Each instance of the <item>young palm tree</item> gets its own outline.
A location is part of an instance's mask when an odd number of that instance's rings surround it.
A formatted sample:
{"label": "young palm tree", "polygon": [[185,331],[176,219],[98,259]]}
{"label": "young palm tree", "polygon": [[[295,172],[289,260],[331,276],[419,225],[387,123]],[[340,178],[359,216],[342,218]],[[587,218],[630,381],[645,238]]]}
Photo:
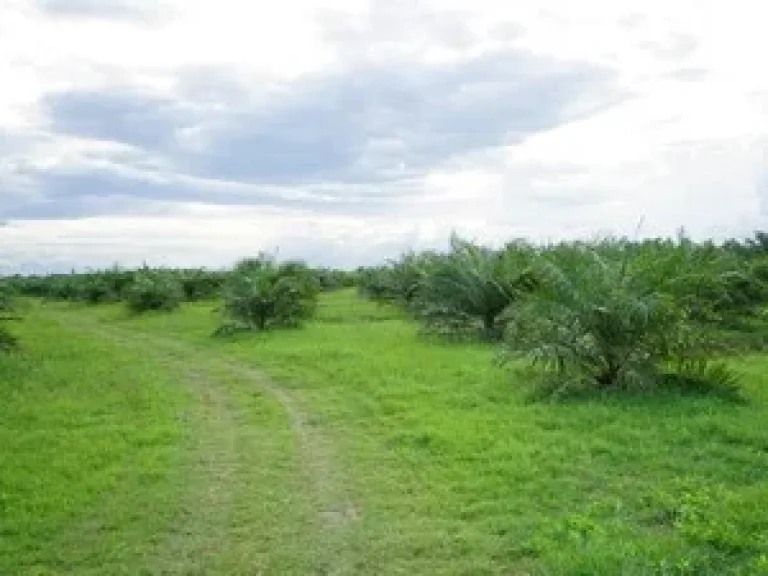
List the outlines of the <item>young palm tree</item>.
{"label": "young palm tree", "polygon": [[232,275],[223,288],[224,305],[223,310],[228,322],[218,329],[217,333],[226,333],[237,329],[256,330],[264,330],[276,326],[294,326],[312,315],[316,308],[319,284],[313,273],[303,262],[287,262],[280,265],[265,255],[261,255],[257,258],[241,261],[236,267]]}
{"label": "young palm tree", "polygon": [[180,281],[169,271],[155,270],[157,271],[142,270],[137,273],[132,284],[125,289],[124,294],[128,307],[132,312],[139,313],[150,311],[171,311],[177,309],[181,304],[184,298],[184,292]]}
{"label": "young palm tree", "polygon": [[508,355],[522,354],[549,370],[560,387],[588,385],[603,389],[649,385],[655,381],[660,372],[673,364],[679,371],[695,367],[700,374],[714,347],[695,320],[700,311],[709,305],[709,299],[720,293],[727,274],[718,268],[715,257],[705,257],[686,243],[636,245],[625,242],[552,248],[539,257],[536,269],[541,286],[517,308],[511,318],[507,349]]}
{"label": "young palm tree", "polygon": [[531,269],[532,249],[521,243],[508,245],[504,250],[494,250],[452,237],[452,253],[440,259],[436,259],[421,283],[419,294],[422,315],[428,325],[438,326],[447,324],[465,328],[477,326],[483,339],[496,340],[501,338],[506,320],[504,312],[535,285]]}
{"label": "young palm tree", "polygon": [[430,252],[407,252],[398,259],[390,261],[387,266],[363,269],[361,274],[360,293],[376,301],[397,303],[411,310],[418,306],[419,291],[434,262],[441,258],[437,254]]}

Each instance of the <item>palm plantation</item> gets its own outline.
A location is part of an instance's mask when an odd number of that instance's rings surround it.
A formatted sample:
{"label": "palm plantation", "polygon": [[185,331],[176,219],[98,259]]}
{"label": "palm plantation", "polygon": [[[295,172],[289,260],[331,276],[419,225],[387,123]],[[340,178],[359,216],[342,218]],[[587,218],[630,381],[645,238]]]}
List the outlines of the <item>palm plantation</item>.
{"label": "palm plantation", "polygon": [[0,293],[0,348],[0,377],[7,395],[0,409],[0,442],[14,463],[0,472],[0,572],[12,574],[70,573],[267,574],[745,574],[768,574],[768,531],[765,358],[768,329],[768,261],[759,241],[698,242],[684,237],[643,241],[616,239],[537,246],[515,241],[496,249],[455,237],[446,251],[410,252],[380,267],[335,272],[261,254],[224,271],[139,268],[4,279]]}

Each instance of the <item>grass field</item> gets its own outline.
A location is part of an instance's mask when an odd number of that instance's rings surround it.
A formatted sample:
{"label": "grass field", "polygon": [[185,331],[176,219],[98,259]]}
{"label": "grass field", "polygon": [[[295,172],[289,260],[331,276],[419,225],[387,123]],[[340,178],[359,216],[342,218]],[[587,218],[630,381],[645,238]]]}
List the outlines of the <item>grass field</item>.
{"label": "grass field", "polygon": [[121,306],[35,305],[17,329],[25,353],[0,359],[0,459],[0,574],[530,574],[543,575],[644,574],[768,574],[768,357],[747,357],[735,363],[743,381],[744,401],[701,395],[612,396],[554,403],[530,401],[521,374],[493,363],[493,346],[442,343],[421,339],[416,326],[395,310],[358,299],[351,291],[323,295],[318,318],[304,328],[226,339],[209,337],[218,321],[211,304],[186,305],[179,313],[129,316]]}

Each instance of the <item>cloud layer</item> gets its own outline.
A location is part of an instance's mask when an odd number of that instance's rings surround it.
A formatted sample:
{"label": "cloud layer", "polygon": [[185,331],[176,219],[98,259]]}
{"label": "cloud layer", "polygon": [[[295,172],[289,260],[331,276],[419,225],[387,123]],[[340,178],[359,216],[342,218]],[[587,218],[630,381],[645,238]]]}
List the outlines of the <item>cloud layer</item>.
{"label": "cloud layer", "polygon": [[488,0],[439,2],[290,0],[268,8],[233,0],[144,2],[73,0],[11,1],[0,6],[0,77],[7,88],[0,96],[0,222],[0,267],[86,266],[160,258],[169,263],[220,265],[269,245],[327,264],[352,265],[374,262],[405,248],[440,245],[454,228],[489,243],[520,235],[536,239],[632,231],[642,217],[646,234],[671,233],[681,225],[699,235],[747,234],[767,221],[768,81],[749,59],[768,44],[757,23],[763,9],[749,2],[694,10],[694,3],[630,2],[618,5],[589,0],[577,9],[563,0],[512,9]]}

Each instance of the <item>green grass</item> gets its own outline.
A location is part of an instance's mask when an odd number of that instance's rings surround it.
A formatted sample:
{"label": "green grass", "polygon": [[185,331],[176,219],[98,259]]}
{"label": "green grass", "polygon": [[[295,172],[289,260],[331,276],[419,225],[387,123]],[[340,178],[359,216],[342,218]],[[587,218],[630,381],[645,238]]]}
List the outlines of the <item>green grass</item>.
{"label": "green grass", "polygon": [[298,475],[294,443],[286,417],[276,400],[243,380],[188,366],[168,354],[158,355],[135,338],[129,343],[98,332],[89,333],[50,307],[37,309],[16,328],[23,343],[23,353],[0,359],[0,447],[0,574],[228,574],[309,572],[312,568],[312,539],[306,533],[310,503],[303,500],[305,480]]}
{"label": "green grass", "polygon": [[[71,409],[57,426],[58,434],[100,412],[105,419],[91,432],[124,473],[122,482],[106,482],[101,465],[85,465],[91,444],[68,441],[52,452],[70,463],[68,473],[47,477],[49,496],[28,488],[28,478],[41,476],[52,458],[39,458],[39,426],[27,417],[3,415],[3,444],[28,475],[15,480],[3,463],[2,480],[5,507],[0,574],[36,562],[73,574],[104,561],[102,573],[138,573],[137,566],[164,566],[167,573],[186,573],[171,547],[156,543],[185,538],[172,534],[185,498],[183,486],[203,473],[188,463],[202,448],[191,439],[217,419],[204,408],[187,371],[198,371],[229,400],[232,425],[213,427],[212,432],[235,438],[247,480],[217,482],[241,506],[239,519],[212,529],[197,517],[197,530],[208,546],[192,546],[191,565],[206,561],[205,551],[224,550],[197,573],[234,574],[308,574],[332,572],[362,574],[609,574],[768,574],[768,357],[753,356],[734,363],[743,378],[745,402],[737,403],[713,395],[613,396],[558,403],[530,402],[521,374],[495,366],[493,346],[432,343],[419,337],[417,328],[396,310],[357,299],[350,291],[323,295],[318,318],[303,329],[217,339],[209,337],[219,322],[211,304],[188,305],[178,313],[131,317],[119,306],[87,308],[56,304],[25,322],[27,358],[0,359],[1,381],[15,379],[16,408],[0,408],[14,415],[22,409],[47,417],[60,412],[44,392],[50,380],[35,367],[41,356]],[[266,371],[308,421],[291,435],[286,409],[269,389],[249,395],[246,370]],[[94,521],[110,523],[114,530],[78,542],[66,565],[52,543]],[[322,510],[346,497],[353,502],[355,521],[323,520]],[[124,515],[110,503],[128,498],[160,512],[158,518]],[[149,461],[156,472],[148,484],[142,471]],[[350,563],[340,564],[327,549],[341,551]],[[145,405],[126,400],[140,389]],[[177,416],[186,409],[196,417],[184,421]],[[148,434],[157,440],[149,445],[136,439]],[[86,335],[67,341],[66,332]],[[88,497],[99,482],[98,497]],[[57,500],[67,501],[64,515]]]}
{"label": "green grass", "polygon": [[[3,400],[0,404],[0,505],[0,573],[50,573],[97,567],[90,558],[98,556],[99,562],[136,561],[147,546],[136,533],[155,530],[172,516],[173,469],[178,467],[187,448],[178,415],[190,401],[184,391],[172,386],[168,374],[144,364],[134,351],[123,351],[62,329],[42,315],[35,315],[16,330],[23,330],[25,354],[0,359],[0,380]],[[123,541],[113,548],[111,531],[117,527]],[[77,551],[64,545],[81,538],[85,546]],[[152,509],[153,515],[141,518],[141,511]],[[116,503],[105,517],[104,507]]]}

